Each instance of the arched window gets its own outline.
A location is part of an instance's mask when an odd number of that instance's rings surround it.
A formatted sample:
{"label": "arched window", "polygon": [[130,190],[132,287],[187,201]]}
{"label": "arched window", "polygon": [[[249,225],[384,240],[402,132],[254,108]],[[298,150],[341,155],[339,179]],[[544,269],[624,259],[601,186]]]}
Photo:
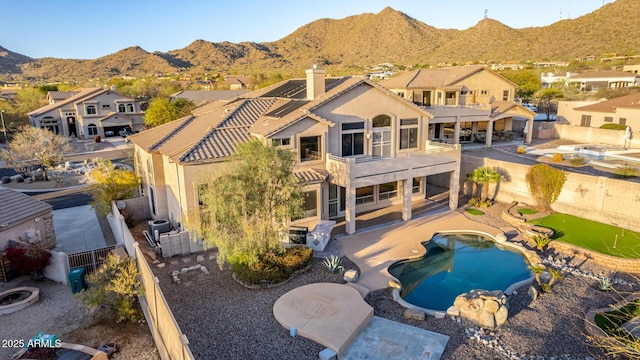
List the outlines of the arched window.
{"label": "arched window", "polygon": [[118,107],[118,112],[123,113],[126,111],[125,105],[123,104],[119,104]]}
{"label": "arched window", "polygon": [[392,138],[391,125],[391,117],[387,115],[383,114],[375,116],[372,120],[373,133],[372,146],[372,156],[377,157],[391,157],[391,142]]}
{"label": "arched window", "polygon": [[93,124],[89,124],[87,127],[88,135],[98,135],[98,131],[97,126]]}
{"label": "arched window", "polygon": [[130,113],[134,112],[134,108],[133,104],[127,104],[127,112],[132,112]]}

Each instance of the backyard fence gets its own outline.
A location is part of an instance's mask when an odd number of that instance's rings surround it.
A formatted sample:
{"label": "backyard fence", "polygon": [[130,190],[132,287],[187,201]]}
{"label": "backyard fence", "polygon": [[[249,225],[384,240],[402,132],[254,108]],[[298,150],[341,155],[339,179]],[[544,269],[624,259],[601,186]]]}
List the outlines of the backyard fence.
{"label": "backyard fence", "polygon": [[190,360],[194,359],[188,344],[189,344],[187,337],[181,331],[160,288],[158,278],[155,277],[151,269],[139,247],[138,243],[134,244],[136,255],[135,257],[141,277],[142,286],[144,290],[144,294],[141,298],[141,304],[152,333],[153,338],[159,353],[163,360]]}
{"label": "backyard fence", "polygon": [[86,274],[92,273],[98,269],[100,265],[104,263],[107,256],[116,246],[112,245],[107,247],[91,250],[67,254],[69,269],[84,268]]}

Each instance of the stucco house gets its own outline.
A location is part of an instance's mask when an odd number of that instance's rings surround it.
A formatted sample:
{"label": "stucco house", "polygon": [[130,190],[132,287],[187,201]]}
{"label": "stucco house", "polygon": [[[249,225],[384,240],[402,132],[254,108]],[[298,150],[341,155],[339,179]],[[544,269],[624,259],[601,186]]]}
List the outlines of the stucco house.
{"label": "stucco house", "polygon": [[7,245],[10,240],[21,241],[32,243],[38,243],[49,249],[55,247],[56,241],[53,223],[53,207],[45,202],[41,201],[17,191],[5,188],[0,188],[0,202],[2,205],[0,208],[0,252],[4,251]]}
{"label": "stucco house", "polygon": [[566,80],[569,86],[571,86],[580,91],[597,91],[598,89],[607,88],[634,87],[640,85],[640,74],[622,71],[594,71],[590,72],[586,72],[570,76]]}
{"label": "stucco house", "polygon": [[433,114],[434,118],[429,121],[428,140],[458,144],[468,142],[483,142],[490,147],[492,142],[510,140],[522,132],[523,126],[529,126],[524,142],[531,143],[533,123],[535,113],[514,101],[516,85],[483,65],[463,66],[410,71],[380,82],[382,86],[423,108]]}
{"label": "stucco house", "polygon": [[96,135],[105,136],[117,136],[120,130],[127,129],[138,131],[144,127],[144,113],[140,108],[139,102],[133,99],[125,97],[117,93],[115,88],[106,89],[98,88],[88,88],[80,91],[58,92],[49,92],[48,97],[49,104],[33,111],[28,114],[31,126],[45,128],[57,134],[82,138],[89,138]]}
{"label": "stucco house", "polygon": [[426,109],[400,97],[368,79],[356,77],[325,78],[324,70],[308,69],[305,79],[292,79],[240,96],[223,104],[213,103],[195,109],[190,116],[144,131],[129,138],[135,146],[136,169],[142,180],[143,193],[148,199],[153,218],[168,218],[175,227],[198,206],[198,186],[223,170],[225,159],[232,154],[236,145],[253,137],[269,145],[288,149],[296,154],[298,160],[297,175],[304,183],[305,197],[305,218],[298,221],[307,223],[345,217],[345,232],[351,234],[356,231],[356,216],[361,212],[402,204],[402,219],[407,220],[412,217],[412,202],[425,201],[427,178],[433,175],[449,178],[449,207],[456,208],[458,200],[461,152],[459,145],[436,143],[429,140],[429,128],[434,115]]}
{"label": "stucco house", "polygon": [[640,130],[640,92],[604,101],[560,101],[558,107],[558,118],[574,126],[591,127],[597,128],[605,124],[617,124],[626,125],[634,129]]}

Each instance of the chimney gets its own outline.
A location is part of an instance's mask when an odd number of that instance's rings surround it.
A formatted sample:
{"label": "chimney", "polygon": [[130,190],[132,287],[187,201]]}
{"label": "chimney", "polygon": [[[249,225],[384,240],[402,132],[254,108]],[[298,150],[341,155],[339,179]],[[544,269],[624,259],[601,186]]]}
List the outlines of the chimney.
{"label": "chimney", "polygon": [[325,83],[324,78],[325,74],[325,70],[319,69],[318,70],[317,65],[313,65],[313,69],[306,70],[306,79],[307,99],[312,100],[325,93]]}

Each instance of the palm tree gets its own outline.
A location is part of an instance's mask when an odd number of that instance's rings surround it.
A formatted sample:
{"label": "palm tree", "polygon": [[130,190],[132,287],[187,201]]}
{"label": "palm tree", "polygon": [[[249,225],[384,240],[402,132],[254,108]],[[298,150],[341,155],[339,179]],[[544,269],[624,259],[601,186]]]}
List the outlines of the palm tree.
{"label": "palm tree", "polygon": [[482,202],[488,199],[489,184],[493,183],[497,183],[501,180],[501,175],[497,169],[493,168],[483,166],[478,168],[473,171],[478,173],[479,182],[483,183],[482,190]]}
{"label": "palm tree", "polygon": [[477,185],[480,180],[479,173],[476,168],[473,172],[466,175],[466,180],[472,183],[472,191],[471,195],[473,199],[477,197]]}
{"label": "palm tree", "polygon": [[546,270],[544,266],[542,265],[533,265],[529,266],[529,268],[535,275],[538,285],[541,285],[541,274]]}

